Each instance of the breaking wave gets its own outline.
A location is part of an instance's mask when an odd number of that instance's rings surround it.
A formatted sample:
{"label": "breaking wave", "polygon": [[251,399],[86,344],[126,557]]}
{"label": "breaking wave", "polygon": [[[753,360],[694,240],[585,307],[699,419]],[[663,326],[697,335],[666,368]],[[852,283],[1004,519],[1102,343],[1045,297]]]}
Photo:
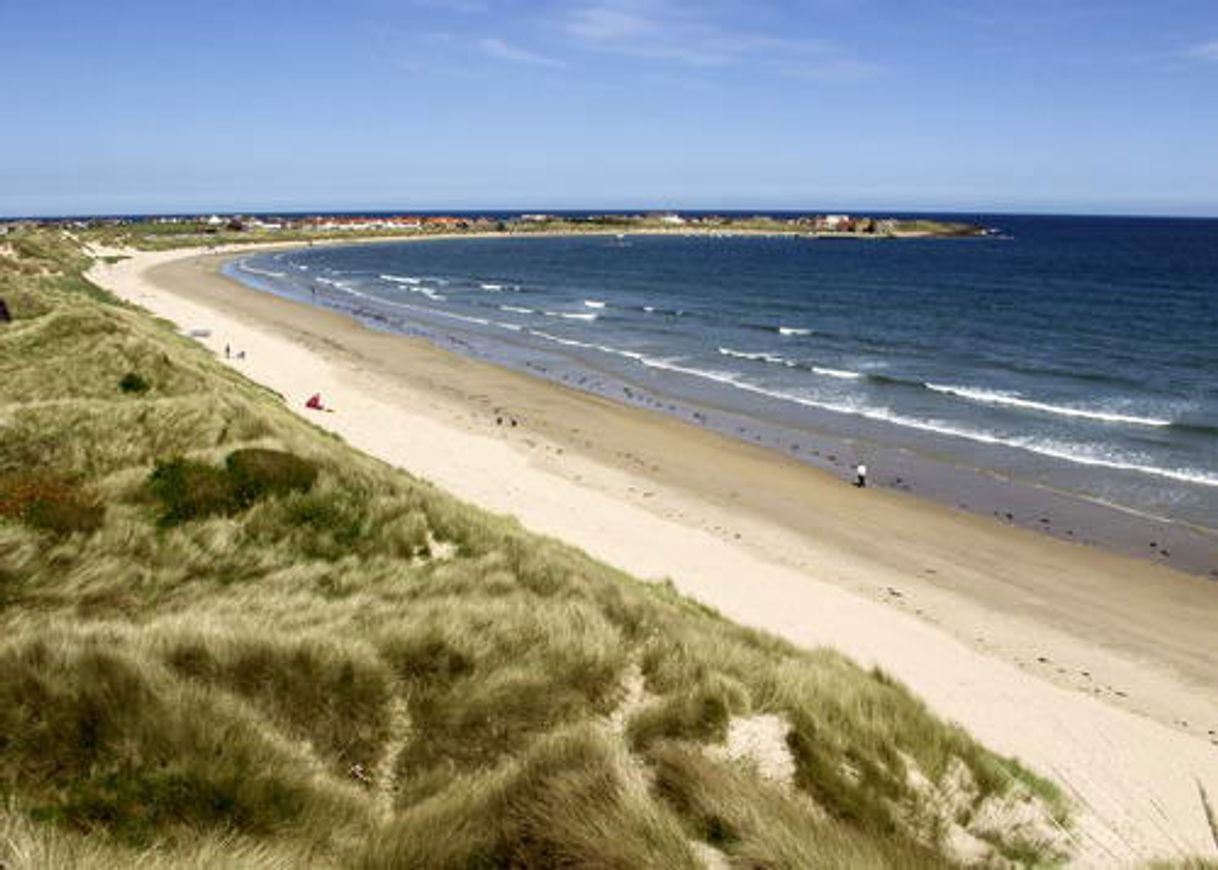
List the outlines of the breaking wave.
{"label": "breaking wave", "polygon": [[785,358],[778,355],[762,352],[746,352],[720,346],[718,350],[721,355],[736,358],[762,362],[810,372],[822,376],[848,380],[854,380],[864,377],[861,373],[815,365]]}
{"label": "breaking wave", "polygon": [[265,277],[284,278],[288,277],[285,273],[260,269],[250,265],[245,262],[240,262],[239,268],[248,273]]}
{"label": "breaking wave", "polygon": [[923,385],[929,390],[981,403],[1013,407],[1063,416],[1079,418],[1108,423],[1117,423],[1158,427],[1173,426],[1173,421],[1169,419],[1150,417],[1114,412],[1056,405],[1024,398],[1015,393],[927,382]]}

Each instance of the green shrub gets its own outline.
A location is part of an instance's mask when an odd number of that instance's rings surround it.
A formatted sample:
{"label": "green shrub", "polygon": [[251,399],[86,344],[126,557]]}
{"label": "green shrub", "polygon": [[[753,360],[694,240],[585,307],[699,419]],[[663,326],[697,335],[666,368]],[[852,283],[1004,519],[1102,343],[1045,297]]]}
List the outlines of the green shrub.
{"label": "green shrub", "polygon": [[51,475],[27,472],[0,476],[0,516],[20,521],[32,527],[59,534],[92,533],[100,527],[104,519],[105,507],[98,499],[73,482]]}
{"label": "green shrub", "polygon": [[281,494],[294,491],[305,492],[311,489],[318,475],[318,468],[316,463],[289,453],[269,449],[251,448],[234,451],[226,458],[226,469],[231,478],[236,497],[242,505],[248,505],[269,494]]}
{"label": "green shrub", "polygon": [[[224,469],[181,457],[157,463],[148,480],[149,491],[164,505],[161,523],[170,525],[218,514],[232,514],[246,508],[267,495],[310,490],[318,474],[317,464],[288,453],[262,449],[244,449],[228,455]],[[319,521],[322,526],[328,525],[328,516]]]}
{"label": "green shrub", "polygon": [[208,516],[232,512],[237,507],[238,502],[231,477],[225,470],[199,462],[182,458],[157,463],[148,480],[149,490],[162,504],[164,509],[161,518],[163,524],[170,525]]}
{"label": "green shrub", "polygon": [[129,372],[119,381],[119,388],[124,393],[142,394],[146,392],[150,389],[150,385],[142,376],[135,372]]}

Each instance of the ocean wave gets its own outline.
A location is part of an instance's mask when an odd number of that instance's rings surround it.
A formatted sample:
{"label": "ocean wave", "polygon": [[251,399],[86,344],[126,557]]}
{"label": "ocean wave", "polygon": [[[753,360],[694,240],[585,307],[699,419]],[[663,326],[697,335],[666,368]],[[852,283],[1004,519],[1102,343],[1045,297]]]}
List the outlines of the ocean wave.
{"label": "ocean wave", "polygon": [[561,345],[589,349],[604,350],[604,348],[594,344],[573,339],[569,339],[558,336],[539,330],[529,330],[530,334],[534,335]]}
{"label": "ocean wave", "polygon": [[490,292],[501,292],[504,288],[502,284],[494,283],[480,283],[480,289]]}
{"label": "ocean wave", "polygon": [[1173,426],[1173,421],[1169,419],[1150,417],[1056,405],[1024,398],[1015,393],[926,382],[925,387],[929,390],[981,403],[1006,406],[1077,418],[1109,423],[1121,423],[1157,427]]}
{"label": "ocean wave", "polygon": [[595,321],[599,316],[594,313],[578,313],[550,311],[543,311],[543,314],[548,317],[576,320],[589,321]]}
{"label": "ocean wave", "polygon": [[680,309],[672,309],[662,308],[651,305],[643,305],[640,310],[646,313],[651,313],[674,317],[679,317],[684,316],[688,313]]}
{"label": "ocean wave", "polygon": [[1218,475],[1204,470],[1185,468],[1168,468],[1147,464],[1117,455],[1097,455],[1093,447],[1028,436],[1002,436],[988,432],[956,427],[936,421],[924,420],[894,413],[885,408],[854,412],[866,417],[892,423],[897,425],[997,446],[1012,448],[1077,464],[1138,473],[1189,483],[1218,487]]}
{"label": "ocean wave", "polygon": [[808,328],[789,327],[783,326],[778,326],[777,331],[780,335],[787,336],[806,336],[812,334],[812,330]]}
{"label": "ocean wave", "polygon": [[740,351],[720,346],[717,351],[722,355],[730,357],[781,365],[793,368],[798,366],[798,363],[773,354],[762,352],[750,352]]}
{"label": "ocean wave", "polygon": [[994,446],[1020,450],[1076,464],[1149,475],[1187,483],[1218,487],[1218,474],[1203,470],[1188,468],[1168,468],[1148,464],[1117,455],[1099,455],[1091,447],[1026,436],[1006,436],[986,431],[956,426],[940,421],[917,418],[894,412],[887,408],[863,405],[851,402],[829,402],[757,385],[744,380],[738,373],[704,369],[682,364],[682,357],[661,358],[555,335],[539,330],[529,330],[530,334],[566,346],[599,351],[633,360],[649,368],[687,375],[780,401],[831,412],[851,415],[902,427]]}
{"label": "ocean wave", "polygon": [[411,292],[417,293],[435,301],[445,301],[448,297],[431,288],[423,286],[421,278],[405,276],[398,276],[383,274],[378,278],[400,285],[405,289]]}
{"label": "ocean wave", "polygon": [[244,271],[251,274],[268,277],[281,278],[287,277],[285,273],[269,270],[259,269],[245,262],[241,262],[238,267]]}
{"label": "ocean wave", "polygon": [[506,305],[500,305],[498,309],[508,312],[512,312],[522,314],[536,314],[535,310],[530,308],[518,306]]}
{"label": "ocean wave", "polygon": [[[316,279],[323,282],[327,283],[355,297],[367,300],[375,304],[388,306],[478,325],[498,327],[515,331],[520,331],[516,324],[509,324],[484,318],[459,314],[441,309],[421,306],[399,301],[387,299],[357,290],[349,285],[325,279]],[[435,294],[441,299],[446,298]]]}
{"label": "ocean wave", "polygon": [[958,427],[932,420],[925,420],[895,413],[885,408],[839,405],[812,400],[735,381],[732,386],[778,399],[840,413],[846,413],[903,427],[991,445],[1015,449],[1086,466],[1101,467],[1159,477],[1187,483],[1218,487],[1218,474],[1198,469],[1160,467],[1113,456],[1097,456],[1087,447],[1046,439],[1040,439],[1024,436],[1001,436],[993,433]]}
{"label": "ocean wave", "polygon": [[726,356],[778,365],[793,369],[797,369],[828,377],[851,380],[859,379],[864,376],[857,372],[814,365],[763,352],[746,352],[724,347],[718,347],[719,353]]}
{"label": "ocean wave", "polygon": [[919,390],[927,388],[925,382],[915,379],[880,373],[870,373],[866,376],[868,382],[881,385],[907,387]]}
{"label": "ocean wave", "polygon": [[1172,421],[1171,428],[1182,432],[1188,432],[1207,435],[1214,435],[1218,434],[1218,425],[1200,422],[1193,422],[1186,420]]}
{"label": "ocean wave", "polygon": [[600,351],[604,353],[619,356],[646,364],[648,357],[641,353],[608,346],[561,337],[541,330],[529,329],[530,334],[562,345]]}
{"label": "ocean wave", "polygon": [[607,306],[605,302],[597,300],[584,300],[583,305],[586,307],[594,309],[603,309]]}
{"label": "ocean wave", "polygon": [[861,417],[903,427],[995,446],[1017,449],[1077,464],[1125,471],[1218,488],[1218,474],[1203,470],[1187,468],[1168,468],[1137,462],[1125,457],[1097,455],[1090,447],[1024,436],[1002,436],[989,432],[953,426],[939,421],[915,418],[893,412],[888,409],[845,403],[826,402],[763,387],[744,381],[736,373],[711,371],[678,364],[680,359],[659,359],[647,357],[640,360],[646,366],[685,374],[726,385],[736,389],[803,406]]}
{"label": "ocean wave", "polygon": [[809,366],[810,369],[813,373],[830,377],[841,379],[853,380],[865,377],[860,373],[847,370],[842,370],[818,366]]}

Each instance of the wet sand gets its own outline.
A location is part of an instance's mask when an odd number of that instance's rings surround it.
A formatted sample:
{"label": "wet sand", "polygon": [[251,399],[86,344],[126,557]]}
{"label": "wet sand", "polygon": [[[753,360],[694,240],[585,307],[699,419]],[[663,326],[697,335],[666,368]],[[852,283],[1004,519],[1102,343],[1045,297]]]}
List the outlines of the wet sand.
{"label": "wet sand", "polygon": [[737,441],[707,428],[448,353],[420,340],[371,331],[342,315],[251,290],[217,274],[218,256],[192,258],[176,252],[144,255],[95,270],[98,281],[184,328],[209,328],[208,347],[248,351],[234,366],[282,393],[302,414],[304,397],[319,389],[337,412],[312,418],[349,441],[488,509],[515,514],[530,528],[561,538],[642,577],[672,577],[678,587],[739,621],[761,626],[805,645],[835,645],[864,664],[879,664],[996,750],[1014,754],[1064,784],[1086,808],[1078,831],[1087,863],[1110,864],[1184,852],[1216,853],[1198,796],[1198,782],[1218,796],[1218,585],[1167,568],[1048,536],[916,498],[899,490],[855,489],[842,479],[775,450]]}

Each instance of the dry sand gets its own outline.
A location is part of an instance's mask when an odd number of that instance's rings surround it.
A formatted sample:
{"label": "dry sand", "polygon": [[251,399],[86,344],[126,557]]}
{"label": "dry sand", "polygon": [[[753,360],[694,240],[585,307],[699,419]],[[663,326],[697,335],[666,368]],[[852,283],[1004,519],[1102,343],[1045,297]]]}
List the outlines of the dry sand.
{"label": "dry sand", "polygon": [[[828,645],[898,676],[944,717],[957,721],[984,743],[1059,781],[1080,806],[1076,835],[1080,865],[1117,866],[1185,854],[1218,857],[1218,836],[1207,823],[1201,789],[1218,801],[1218,584],[949,509],[898,493],[858,489],[781,455],[689,425],[438,350],[419,340],[372,332],[343,316],[250,290],[217,274],[221,257],[175,251],[143,254],[92,270],[93,280],[184,329],[210,329],[203,343],[222,356],[225,344],[247,356],[231,364],[284,396],[289,405],[352,444],[487,509],[516,516],[526,525],[644,578],[670,577],[678,588],[739,622],[761,627],[805,646]],[[318,391],[336,413],[306,412],[302,403]]]}

